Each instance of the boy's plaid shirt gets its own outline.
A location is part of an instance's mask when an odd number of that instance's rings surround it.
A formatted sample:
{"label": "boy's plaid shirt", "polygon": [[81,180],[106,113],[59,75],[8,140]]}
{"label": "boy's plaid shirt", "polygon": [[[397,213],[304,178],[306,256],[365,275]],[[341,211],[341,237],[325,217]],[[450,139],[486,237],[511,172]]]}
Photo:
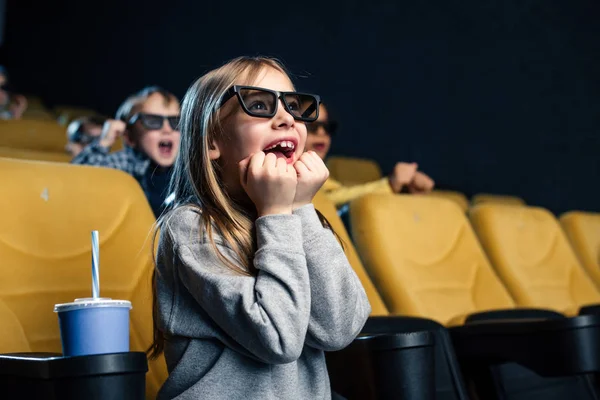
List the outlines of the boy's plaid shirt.
{"label": "boy's plaid shirt", "polygon": [[97,143],[93,143],[87,147],[70,162],[73,164],[88,165],[105,167],[117,169],[125,172],[131,175],[139,182],[141,182],[150,164],[150,159],[143,153],[137,151],[127,146],[121,151],[110,153],[108,149],[101,146]]}

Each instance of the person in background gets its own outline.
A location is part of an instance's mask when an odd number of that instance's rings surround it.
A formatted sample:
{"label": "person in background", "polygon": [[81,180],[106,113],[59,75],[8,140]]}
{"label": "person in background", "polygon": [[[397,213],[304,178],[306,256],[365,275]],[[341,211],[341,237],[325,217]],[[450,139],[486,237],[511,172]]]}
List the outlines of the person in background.
{"label": "person in background", "polygon": [[[175,95],[159,87],[153,86],[143,89],[126,99],[117,111],[115,119],[110,119],[105,122],[100,138],[85,148],[72,160],[73,164],[89,165],[119,169],[132,175],[141,185],[156,217],[160,215],[164,209],[172,166],[179,152],[180,138],[179,128],[180,104]],[[124,150],[112,153],[108,152],[119,136],[124,140]]]}
{"label": "person in background", "polygon": [[81,117],[73,120],[67,127],[67,144],[65,149],[73,158],[80,154],[83,149],[95,141],[101,136],[104,123],[105,123],[107,118],[95,116],[89,117]]}
{"label": "person in background", "polygon": [[[376,181],[352,186],[346,186],[331,177],[326,181],[322,188],[328,198],[334,202],[336,206],[340,207],[349,202],[368,193],[407,193],[418,194],[429,193],[435,187],[435,182],[426,174],[418,170],[418,165],[415,163],[397,162],[389,176]],[[308,133],[305,150],[315,152],[324,160],[326,159],[337,124],[329,119],[328,109],[321,103],[317,121],[307,124]]]}
{"label": "person in background", "polygon": [[6,120],[9,119],[20,119],[27,108],[27,100],[25,96],[9,92],[8,77],[6,70],[3,66],[0,66],[0,119]]}

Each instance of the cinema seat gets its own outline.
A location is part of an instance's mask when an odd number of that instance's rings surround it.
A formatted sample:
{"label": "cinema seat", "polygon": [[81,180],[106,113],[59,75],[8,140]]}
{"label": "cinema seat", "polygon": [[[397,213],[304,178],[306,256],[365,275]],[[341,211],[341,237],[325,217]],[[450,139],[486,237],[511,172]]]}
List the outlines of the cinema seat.
{"label": "cinema seat", "polygon": [[563,214],[560,218],[560,222],[566,235],[582,266],[595,284],[597,288],[600,288],[600,213],[596,213],[577,211],[573,211]]}
{"label": "cinema seat", "polygon": [[[132,304],[130,332],[130,346],[132,351],[145,351],[151,343],[153,335],[152,316],[151,276],[153,265],[151,252],[154,217],[142,190],[132,177],[118,170],[53,163],[0,159],[0,184],[3,194],[0,198],[0,209],[4,210],[0,233],[0,300],[20,324],[30,350],[34,352],[62,352],[57,317],[53,310],[55,304],[91,296],[91,230],[98,230],[100,241],[100,288],[102,297],[131,300]],[[155,398],[158,389],[167,376],[164,358],[150,363],[146,381],[148,398]],[[0,346],[4,353],[24,350],[23,342],[12,335],[0,335]]]}

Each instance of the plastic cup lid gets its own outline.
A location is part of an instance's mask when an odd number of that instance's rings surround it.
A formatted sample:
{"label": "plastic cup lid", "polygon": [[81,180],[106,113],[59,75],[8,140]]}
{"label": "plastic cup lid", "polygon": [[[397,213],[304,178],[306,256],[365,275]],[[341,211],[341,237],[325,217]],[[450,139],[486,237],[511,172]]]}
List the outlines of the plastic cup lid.
{"label": "plastic cup lid", "polygon": [[61,304],[56,304],[54,308],[54,312],[62,312],[90,308],[109,307],[132,308],[131,302],[126,300],[115,300],[108,298],[100,298],[96,299],[92,298],[83,298],[79,299],[76,298],[74,302]]}

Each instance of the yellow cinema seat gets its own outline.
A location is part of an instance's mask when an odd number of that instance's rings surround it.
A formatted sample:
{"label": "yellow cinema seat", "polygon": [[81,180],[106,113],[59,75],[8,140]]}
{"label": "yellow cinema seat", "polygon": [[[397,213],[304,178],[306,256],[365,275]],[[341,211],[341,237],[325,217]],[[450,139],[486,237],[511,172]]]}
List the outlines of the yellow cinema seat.
{"label": "yellow cinema seat", "polygon": [[[55,304],[91,296],[91,230],[98,230],[100,239],[100,285],[102,297],[131,300],[133,307],[131,312],[130,341],[131,351],[144,351],[151,343],[153,335],[152,319],[151,275],[153,270],[151,233],[154,223],[154,217],[142,190],[132,177],[118,170],[65,164],[0,159],[0,185],[3,190],[0,199],[0,209],[4,210],[0,233],[0,299],[19,321],[31,350],[35,352],[62,352],[57,317],[53,310]],[[155,398],[158,389],[167,376],[166,366],[163,357],[149,364],[150,370],[147,376],[147,398]],[[6,343],[12,340],[0,335],[0,343]]]}
{"label": "yellow cinema seat", "polygon": [[375,285],[391,313],[433,319],[447,326],[462,324],[468,315],[484,311],[514,308],[514,302],[493,271],[463,211],[453,200],[427,196],[372,194],[353,201],[350,206],[352,233],[359,254]]}
{"label": "yellow cinema seat", "polygon": [[0,354],[7,353],[29,352],[31,350],[28,342],[20,322],[11,310],[6,306],[2,300],[0,300]]}
{"label": "yellow cinema seat", "polygon": [[572,316],[578,314],[580,307],[600,303],[600,293],[583,270],[568,242],[556,218],[547,210],[535,207],[512,206],[489,204],[482,204],[471,209],[471,221],[495,269],[519,306],[538,308],[547,308]]}
{"label": "yellow cinema seat", "polygon": [[70,162],[71,158],[66,152],[60,153],[54,152],[38,151],[34,150],[0,147],[0,157],[18,159],[39,161],[60,162],[66,163]]}
{"label": "yellow cinema seat", "polygon": [[353,269],[359,278],[365,290],[372,308],[371,316],[381,316],[388,315],[389,313],[380,296],[364,268],[362,263],[353,245],[341,219],[338,214],[334,204],[328,199],[324,193],[318,192],[313,201],[315,208],[323,214],[330,224],[334,231],[342,242],[347,257]]}
{"label": "yellow cinema seat", "polygon": [[65,127],[59,125],[56,121],[38,120],[22,120],[12,120],[0,121],[0,147],[33,150],[60,153],[64,153],[67,140]]}
{"label": "yellow cinema seat", "polygon": [[560,219],[561,224],[581,264],[599,289],[600,289],[600,213],[596,213],[577,211],[573,211],[563,214]]}
{"label": "yellow cinema seat", "polygon": [[378,180],[382,178],[382,172],[380,167],[376,161],[368,159],[337,156],[332,156],[327,159],[327,166],[330,172],[332,178],[347,186],[357,185]]}
{"label": "yellow cinema seat", "polygon": [[526,205],[526,202],[521,198],[514,196],[504,195],[488,194],[483,193],[474,195],[471,202],[475,205],[486,203],[500,204],[509,205],[513,205],[517,206],[522,205]]}
{"label": "yellow cinema seat", "polygon": [[466,213],[469,207],[469,201],[466,196],[462,193],[456,191],[438,190],[434,190],[427,195],[431,196],[445,198],[446,198],[455,202],[459,206],[461,210]]}

